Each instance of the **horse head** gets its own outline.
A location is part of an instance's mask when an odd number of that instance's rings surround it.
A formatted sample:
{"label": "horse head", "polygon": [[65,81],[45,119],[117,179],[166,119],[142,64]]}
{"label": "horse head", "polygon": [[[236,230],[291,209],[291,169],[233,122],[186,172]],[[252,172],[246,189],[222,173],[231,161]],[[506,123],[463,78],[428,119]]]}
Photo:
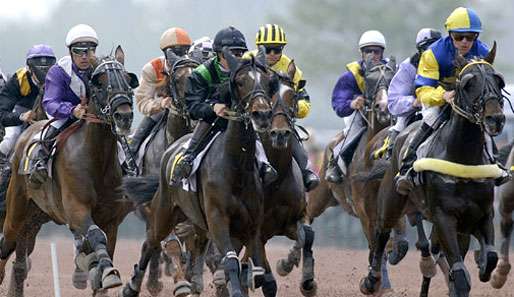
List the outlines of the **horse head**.
{"label": "horse head", "polygon": [[503,76],[494,69],[493,64],[496,53],[496,41],[489,53],[484,59],[474,59],[469,61],[461,56],[457,56],[455,62],[457,69],[456,96],[452,105],[453,111],[479,126],[487,133],[492,136],[498,135],[502,130],[505,123],[505,116],[503,112],[503,99],[502,90],[505,85]]}
{"label": "horse head", "polygon": [[[276,83],[275,81],[277,91],[272,98],[272,121],[270,133],[272,145],[275,149],[286,149],[288,145],[290,137],[294,134],[294,124],[298,106],[298,99],[293,79],[296,72],[296,67],[293,59],[288,66],[288,70],[286,74],[280,73],[276,73]],[[302,86],[298,86],[298,90],[302,88]]]}
{"label": "horse head", "polygon": [[396,71],[396,62],[394,57],[390,57],[389,61],[385,64],[380,61],[374,61],[368,56],[365,61],[365,68],[364,77],[366,88],[365,96],[367,100],[372,112],[376,117],[379,123],[383,125],[389,123],[390,119],[390,115],[387,109],[388,100],[387,91],[390,83]]}
{"label": "horse head", "polygon": [[165,52],[166,58],[166,62],[168,70],[169,90],[173,101],[173,105],[181,115],[186,116],[188,113],[185,104],[185,93],[186,89],[187,79],[192,73],[194,69],[200,65],[198,62],[187,57],[183,57],[177,56],[170,48]]}
{"label": "horse head", "polygon": [[[262,132],[268,130],[271,125],[272,110],[271,109],[271,93],[273,85],[273,73],[267,67],[261,55],[240,61],[227,48],[223,48],[223,53],[229,65],[231,76],[230,74],[229,90],[231,94],[232,106],[234,110],[245,123],[251,122],[255,131]],[[258,50],[262,52],[263,48]]]}
{"label": "horse head", "polygon": [[123,64],[125,56],[122,49],[119,45],[115,52],[115,56],[104,57],[93,61],[94,69],[91,80],[91,101],[89,105],[90,110],[99,118],[110,125],[117,134],[126,135],[129,133],[133,118],[133,114],[132,101],[133,93],[132,89],[138,86],[138,80],[136,75],[126,71]]}

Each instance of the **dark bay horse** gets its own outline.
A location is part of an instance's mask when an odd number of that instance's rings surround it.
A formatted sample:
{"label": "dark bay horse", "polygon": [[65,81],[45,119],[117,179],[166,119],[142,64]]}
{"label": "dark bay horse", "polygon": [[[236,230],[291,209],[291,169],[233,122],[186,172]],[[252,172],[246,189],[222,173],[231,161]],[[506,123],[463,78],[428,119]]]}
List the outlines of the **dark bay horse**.
{"label": "dark bay horse", "polygon": [[[75,263],[84,271],[89,271],[90,281],[94,294],[122,284],[119,273],[113,266],[112,262],[115,246],[118,226],[130,210],[130,204],[122,201],[122,193],[116,190],[121,184],[122,173],[117,156],[117,136],[128,134],[133,117],[132,108],[132,86],[136,86],[137,80],[133,74],[128,74],[121,63],[112,58],[95,61],[96,66],[91,81],[91,97],[88,103],[88,120],[76,124],[76,131],[61,143],[53,162],[52,177],[36,189],[30,186],[28,176],[20,173],[19,168],[28,148],[36,135],[47,122],[41,121],[36,123],[23,132],[16,145],[12,164],[13,172],[7,193],[7,213],[3,229],[4,235],[0,241],[0,280],[4,277],[7,259],[16,250],[16,260],[13,266],[13,282],[11,286],[14,296],[23,296],[23,283],[28,273],[26,257],[34,249],[35,239],[41,225],[51,220],[58,224],[67,224],[79,241],[80,250]],[[116,57],[123,61],[123,52],[119,46],[116,51]]]}
{"label": "dark bay horse", "polygon": [[[305,190],[300,169],[293,157],[292,150],[292,137],[298,137],[294,127],[297,108],[297,99],[293,81],[292,80],[296,71],[296,67],[293,60],[289,65],[287,75],[280,74],[280,84],[277,92],[272,98],[272,108],[273,114],[270,132],[260,134],[263,146],[271,164],[277,171],[279,179],[264,188],[265,199],[263,223],[261,229],[261,239],[265,245],[273,236],[286,236],[290,239],[296,241],[295,248],[295,256],[292,261],[282,260],[277,263],[277,272],[283,276],[289,273],[294,265],[299,266],[303,253],[302,277],[300,289],[304,296],[315,296],[317,289],[317,285],[314,279],[314,261],[312,249],[314,238],[314,231],[305,221],[305,213],[306,207]],[[265,273],[262,288],[264,296],[276,296],[277,286],[268,261],[265,256]]]}
{"label": "dark bay horse", "polygon": [[[170,49],[166,53],[166,63],[168,63],[170,70],[164,81],[166,93],[165,95],[172,98],[172,106],[165,111],[164,117],[158,124],[158,129],[154,136],[149,140],[144,153],[142,161],[139,167],[139,174],[143,176],[155,176],[159,175],[160,169],[160,161],[165,150],[176,140],[192,131],[193,125],[185,106],[185,93],[187,80],[199,63],[186,57],[180,57],[176,55]],[[147,288],[153,295],[157,295],[162,290],[163,284],[159,282],[160,268],[160,254],[156,253],[150,262],[149,273],[147,284]],[[142,214],[143,219],[147,220],[150,216],[149,212],[150,210],[147,204],[143,204],[138,207],[138,211]],[[170,274],[172,269],[171,259],[165,258],[166,274]],[[181,271],[180,262],[175,264]]]}
{"label": "dark bay horse", "polygon": [[[262,266],[263,258],[261,254],[263,247],[260,237],[260,227],[262,220],[264,199],[262,187],[255,160],[256,133],[269,129],[272,115],[270,97],[272,85],[272,74],[266,69],[263,54],[258,58],[240,62],[225,48],[224,55],[229,63],[231,73],[230,90],[234,115],[230,116],[227,129],[213,141],[197,172],[197,192],[184,191],[181,187],[169,187],[170,173],[175,156],[189,137],[184,137],[172,144],[163,157],[158,185],[147,185],[148,177],[140,178],[139,186],[146,184],[146,194],[154,195],[151,203],[152,223],[142,250],[140,261],[136,266],[131,281],[124,286],[122,296],[138,296],[142,279],[152,253],[160,249],[160,243],[173,229],[177,223],[187,218],[195,225],[196,236],[203,240],[197,242],[194,249],[200,253],[193,253],[192,258],[198,258],[205,249],[207,242],[207,233],[224,256],[223,265],[231,297],[242,297],[246,289],[261,286],[263,278],[253,277],[254,265]],[[252,260],[241,269],[235,246],[245,245],[252,256]],[[143,194],[141,190],[125,183],[125,189],[129,197]],[[180,297],[188,294],[180,290]]]}
{"label": "dark bay horse", "polygon": [[493,179],[502,173],[496,165],[482,165],[490,163],[490,158],[484,156],[487,137],[498,135],[503,128],[505,120],[501,90],[504,85],[503,78],[492,68],[496,47],[495,45],[486,58],[469,62],[460,56],[456,58],[458,78],[456,85],[457,94],[452,104],[450,120],[434,133],[433,139],[428,145],[427,151],[428,165],[443,160],[455,167],[465,166],[461,172],[474,173],[474,178],[453,172],[442,166],[423,167],[425,163],[417,162],[417,167],[423,181],[407,196],[400,195],[395,190],[393,179],[399,168],[401,157],[416,126],[412,125],[401,133],[395,146],[390,167],[386,171],[379,190],[379,215],[375,237],[376,242],[369,275],[361,280],[361,293],[372,294],[380,287],[382,258],[385,246],[389,238],[391,229],[405,213],[411,202],[422,215],[433,223],[438,243],[446,256],[451,269],[449,278],[450,296],[469,296],[471,285],[469,274],[463,262],[469,247],[470,234],[474,235],[481,243],[481,252],[478,260],[480,280],[484,282],[489,280],[498,259],[494,247],[493,209],[494,189]]}

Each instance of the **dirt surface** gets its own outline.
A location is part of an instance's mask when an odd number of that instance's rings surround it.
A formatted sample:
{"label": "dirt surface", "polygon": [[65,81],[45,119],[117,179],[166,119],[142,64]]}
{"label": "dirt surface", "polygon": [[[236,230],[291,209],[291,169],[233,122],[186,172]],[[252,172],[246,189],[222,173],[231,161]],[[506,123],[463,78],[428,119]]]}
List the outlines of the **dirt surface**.
{"label": "dirt surface", "polygon": [[[366,272],[366,261],[367,255],[366,251],[344,250],[333,248],[315,248],[316,268],[316,276],[318,284],[318,296],[361,296],[358,287],[359,281]],[[47,297],[54,296],[50,250],[50,240],[38,240],[35,252],[32,256],[32,269],[25,284],[27,296]],[[390,276],[395,292],[394,296],[419,296],[419,288],[421,279],[418,268],[419,253],[411,251],[399,265],[390,269]],[[55,240],[57,247],[60,276],[61,297],[82,297],[91,296],[91,290],[78,290],[73,288],[71,282],[71,273],[73,269],[73,262],[72,240],[59,238]],[[139,255],[140,243],[136,241],[122,240],[118,243],[115,259],[115,265],[120,271],[125,282],[130,276],[131,270]],[[466,263],[471,274],[472,284],[471,296],[490,296],[501,297],[514,296],[514,279],[509,279],[505,287],[500,290],[492,289],[489,284],[480,283],[477,270],[469,256]],[[288,277],[282,278],[276,275],[278,283],[278,297],[301,296],[299,289],[300,274],[299,270],[294,270]],[[432,282],[430,296],[447,296],[447,290],[440,271]],[[288,248],[284,246],[273,246],[269,248],[270,263],[275,263],[278,258],[286,255]],[[172,278],[164,277],[164,289],[159,296],[172,296]],[[0,296],[7,296],[7,288],[11,272],[11,263],[7,268],[5,283],[0,286]],[[213,289],[210,284],[211,277],[205,273],[205,293],[201,296],[214,296]],[[140,296],[147,297],[151,295],[144,289]],[[108,296],[116,296],[116,290],[111,290]],[[263,296],[259,291],[251,294],[251,296]]]}

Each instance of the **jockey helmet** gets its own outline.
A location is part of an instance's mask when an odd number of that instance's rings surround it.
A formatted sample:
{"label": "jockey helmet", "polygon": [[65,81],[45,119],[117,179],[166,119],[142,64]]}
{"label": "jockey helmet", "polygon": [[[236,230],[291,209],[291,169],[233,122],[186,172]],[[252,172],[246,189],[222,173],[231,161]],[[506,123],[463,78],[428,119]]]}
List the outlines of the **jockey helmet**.
{"label": "jockey helmet", "polygon": [[287,43],[286,37],[283,29],[279,25],[273,24],[267,24],[260,27],[256,35],[256,45],[277,44],[286,45]]}
{"label": "jockey helmet", "polygon": [[68,48],[75,43],[82,42],[91,42],[98,46],[98,37],[96,32],[91,26],[84,24],[78,24],[70,29],[67,34],[65,43]]}
{"label": "jockey helmet", "polygon": [[237,50],[238,49],[247,51],[246,41],[244,35],[237,29],[230,25],[229,27],[222,29],[216,34],[214,39],[213,46],[214,51],[220,52],[225,46],[231,49]]}
{"label": "jockey helmet", "polygon": [[429,28],[424,28],[419,31],[418,32],[416,38],[416,48],[419,50],[426,50],[430,45],[436,41],[441,38],[442,35],[441,32],[435,29]]}
{"label": "jockey helmet", "polygon": [[458,7],[450,14],[445,23],[445,27],[448,32],[469,32],[480,33],[482,30],[481,22],[479,17],[473,9],[461,7]]}
{"label": "jockey helmet", "polygon": [[386,42],[385,38],[382,33],[376,30],[370,30],[365,32],[364,32],[360,38],[358,45],[360,50],[364,47],[369,46],[377,46],[381,47],[385,49],[386,47]]}
{"label": "jockey helmet", "polygon": [[168,29],[161,35],[160,40],[160,49],[164,51],[166,49],[170,47],[177,46],[191,46],[192,42],[191,38],[190,38],[188,33],[184,29],[177,27],[173,27]]}
{"label": "jockey helmet", "polygon": [[188,54],[195,60],[196,60],[201,63],[204,61],[209,59],[214,56],[213,48],[213,44],[212,40],[208,37],[204,36],[194,41],[192,46],[190,48]]}
{"label": "jockey helmet", "polygon": [[36,76],[37,80],[42,84],[45,80],[46,74],[47,74],[51,66],[55,64],[56,58],[52,48],[47,45],[39,44],[40,45],[35,45],[28,50],[26,57],[26,61],[27,65],[32,73]]}

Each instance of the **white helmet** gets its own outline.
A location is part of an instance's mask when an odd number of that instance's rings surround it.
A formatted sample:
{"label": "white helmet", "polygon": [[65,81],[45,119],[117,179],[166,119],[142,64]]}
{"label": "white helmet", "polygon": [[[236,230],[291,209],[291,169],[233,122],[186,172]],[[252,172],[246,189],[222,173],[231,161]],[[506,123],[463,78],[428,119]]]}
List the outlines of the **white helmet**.
{"label": "white helmet", "polygon": [[79,42],[92,42],[98,45],[98,37],[96,32],[91,26],[84,24],[78,24],[70,29],[66,37],[66,46],[69,47],[73,44]]}
{"label": "white helmet", "polygon": [[212,46],[213,42],[209,37],[205,36],[195,40],[191,46],[189,50],[189,53],[192,53],[195,49],[208,50],[212,51]]}
{"label": "white helmet", "polygon": [[363,33],[359,41],[359,49],[362,49],[363,47],[370,46],[379,46],[385,49],[386,47],[386,43],[385,38],[381,32],[375,30],[371,30]]}
{"label": "white helmet", "polygon": [[423,28],[417,33],[416,40],[416,45],[417,47],[421,47],[425,46],[427,47],[432,43],[441,38],[442,36],[441,32],[435,29],[429,28]]}

